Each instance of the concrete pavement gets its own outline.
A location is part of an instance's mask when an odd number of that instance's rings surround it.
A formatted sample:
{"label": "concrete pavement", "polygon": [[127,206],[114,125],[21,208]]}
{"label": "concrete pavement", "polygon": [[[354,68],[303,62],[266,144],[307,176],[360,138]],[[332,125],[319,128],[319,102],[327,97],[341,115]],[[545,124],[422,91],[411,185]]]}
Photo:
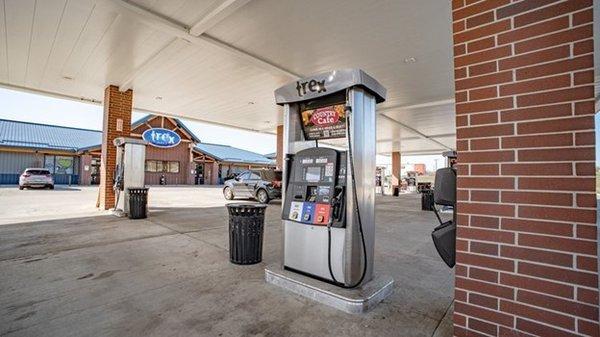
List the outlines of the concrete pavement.
{"label": "concrete pavement", "polygon": [[[378,197],[375,268],[393,276],[396,281],[395,294],[366,315],[350,315],[286,292],[264,282],[264,267],[281,259],[280,203],[273,202],[267,209],[263,263],[251,266],[237,266],[228,262],[227,214],[219,188],[201,187],[151,187],[149,217],[145,220],[119,219],[88,207],[95,199],[95,189],[83,187],[78,191],[63,191],[59,199],[47,191],[20,191],[0,188],[0,242],[0,335],[5,336],[413,336],[451,336],[451,304],[453,296],[453,271],[447,268],[437,255],[429,236],[437,220],[431,212],[421,212],[418,196]],[[61,205],[81,205],[76,216],[57,210]],[[30,206],[28,211],[13,212],[23,199],[43,206]]]}

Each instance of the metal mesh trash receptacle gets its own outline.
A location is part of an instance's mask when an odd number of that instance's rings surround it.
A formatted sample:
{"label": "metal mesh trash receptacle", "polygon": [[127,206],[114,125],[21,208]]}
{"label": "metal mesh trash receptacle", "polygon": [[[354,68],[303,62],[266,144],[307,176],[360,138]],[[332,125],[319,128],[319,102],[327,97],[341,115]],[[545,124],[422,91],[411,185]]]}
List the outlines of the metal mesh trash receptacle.
{"label": "metal mesh trash receptacle", "polygon": [[129,188],[127,189],[129,197],[129,212],[128,217],[131,219],[142,219],[147,217],[147,200],[148,188]]}
{"label": "metal mesh trash receptacle", "polygon": [[230,260],[232,263],[245,265],[248,264],[255,264],[261,262],[262,258],[262,248],[264,228],[264,220],[266,205],[252,204],[243,204],[238,203],[226,205],[229,213],[229,242]]}

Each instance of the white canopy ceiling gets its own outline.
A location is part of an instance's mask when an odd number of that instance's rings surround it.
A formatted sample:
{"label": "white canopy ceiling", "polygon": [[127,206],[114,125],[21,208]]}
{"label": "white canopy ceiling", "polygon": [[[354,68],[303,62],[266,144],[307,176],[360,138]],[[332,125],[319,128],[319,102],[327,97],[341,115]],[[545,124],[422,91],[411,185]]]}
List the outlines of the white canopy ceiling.
{"label": "white canopy ceiling", "polygon": [[301,76],[341,68],[361,68],[388,88],[388,100],[379,106],[378,131],[378,152],[383,154],[400,150],[405,153],[439,153],[455,146],[451,18],[450,1],[429,0],[138,0],[0,0],[0,85],[98,102],[103,99],[103,88],[109,84],[119,85],[122,90],[134,88],[134,105],[136,109],[188,118],[263,132],[273,132],[282,119],[281,108],[274,104],[273,92],[276,88]]}

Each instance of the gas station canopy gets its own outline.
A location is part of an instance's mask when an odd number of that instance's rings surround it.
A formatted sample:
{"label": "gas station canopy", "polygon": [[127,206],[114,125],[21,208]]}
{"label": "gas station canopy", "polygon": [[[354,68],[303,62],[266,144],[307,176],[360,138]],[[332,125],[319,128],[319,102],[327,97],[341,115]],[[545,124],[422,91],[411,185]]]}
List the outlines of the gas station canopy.
{"label": "gas station canopy", "polygon": [[378,106],[377,131],[377,151],[383,155],[396,150],[406,154],[437,154],[455,147],[455,128],[453,93],[451,17],[450,1],[417,1],[314,0],[306,1],[254,0],[174,0],[170,1],[140,0],[123,1],[119,0],[3,0],[0,13],[0,84],[5,87],[99,103],[103,100],[103,89],[111,83],[123,90],[134,89],[134,109],[273,134],[282,120],[282,108],[275,104],[273,93],[275,89],[305,76],[335,69],[362,68],[387,88],[387,101]]}

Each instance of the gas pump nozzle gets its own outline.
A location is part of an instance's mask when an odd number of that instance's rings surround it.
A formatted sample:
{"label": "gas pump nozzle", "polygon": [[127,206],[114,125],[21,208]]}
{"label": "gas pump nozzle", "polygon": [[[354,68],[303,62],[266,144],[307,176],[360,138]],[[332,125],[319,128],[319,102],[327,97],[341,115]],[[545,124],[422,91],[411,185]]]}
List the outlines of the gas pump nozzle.
{"label": "gas pump nozzle", "polygon": [[122,164],[117,164],[115,170],[113,178],[113,190],[118,191],[122,191],[123,189],[123,175]]}
{"label": "gas pump nozzle", "polygon": [[341,221],[343,216],[343,206],[342,208],[344,201],[344,187],[336,187],[336,191],[334,196],[331,201],[332,209],[333,209],[332,214],[332,220],[339,221]]}

